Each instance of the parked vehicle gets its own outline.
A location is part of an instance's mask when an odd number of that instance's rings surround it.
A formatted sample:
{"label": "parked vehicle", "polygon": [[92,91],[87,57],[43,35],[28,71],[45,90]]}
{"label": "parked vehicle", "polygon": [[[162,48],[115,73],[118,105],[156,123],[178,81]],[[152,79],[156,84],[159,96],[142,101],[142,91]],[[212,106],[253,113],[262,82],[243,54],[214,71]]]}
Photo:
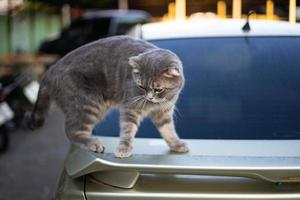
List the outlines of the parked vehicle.
{"label": "parked vehicle", "polygon": [[0,80],[0,152],[4,152],[8,149],[9,145],[9,132],[10,132],[19,128],[24,128],[23,123],[24,116],[26,111],[32,109],[36,99],[39,85],[38,82],[33,79],[30,74],[23,72],[17,75],[13,74],[7,76],[1,77]]}
{"label": "parked vehicle", "polygon": [[0,86],[0,153],[4,152],[7,150],[9,143],[9,139],[7,123],[13,118],[14,114],[13,112],[5,100],[4,96],[4,92],[2,84]]}
{"label": "parked vehicle", "polygon": [[243,32],[244,20],[202,20],[187,22],[168,22],[148,24],[138,26],[130,32],[130,35],[147,40],[162,48],[170,49],[178,55],[183,62],[186,84],[177,106],[179,111],[176,122],[178,133],[190,145],[190,153],[184,154],[169,153],[167,145],[160,139],[155,139],[160,136],[148,120],[143,122],[138,132],[132,157],[124,159],[116,159],[113,153],[118,141],[118,112],[112,112],[103,123],[95,127],[94,134],[99,135],[105,146],[105,153],[99,154],[87,151],[73,146],[67,157],[56,196],[59,200],[74,199],[90,200],[97,199],[107,200],[114,199],[177,199],[221,200],[228,199],[244,200],[249,199],[300,199],[300,125],[299,121],[300,111],[300,63],[298,56],[300,49],[300,25],[283,22],[261,21],[251,21],[249,30]]}
{"label": "parked vehicle", "polygon": [[138,10],[105,10],[101,11],[91,11],[87,12],[82,16],[72,22],[69,27],[68,27],[63,30],[58,38],[47,40],[42,43],[39,48],[39,53],[56,54],[62,56],[82,45],[98,39],[103,38],[108,36],[119,35],[124,34],[136,24],[142,24],[147,22],[150,20],[150,16],[147,12]]}

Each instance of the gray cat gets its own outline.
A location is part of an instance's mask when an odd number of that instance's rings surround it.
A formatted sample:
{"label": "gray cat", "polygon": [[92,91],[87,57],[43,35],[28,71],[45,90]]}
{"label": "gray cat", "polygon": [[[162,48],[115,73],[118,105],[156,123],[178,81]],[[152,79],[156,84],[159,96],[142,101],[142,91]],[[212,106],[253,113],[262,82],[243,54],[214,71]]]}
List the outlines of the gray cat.
{"label": "gray cat", "polygon": [[175,103],[184,84],[184,78],[182,64],[178,57],[173,53],[168,50],[162,49],[144,41],[125,36],[117,36],[99,40],[83,46],[70,53],[61,59],[47,71],[41,83],[37,101],[32,113],[27,114],[27,122],[30,128],[38,127],[42,125],[46,114],[52,98],[65,114],[65,131],[68,137],[73,143],[78,144],[82,147],[97,152],[103,152],[104,148],[101,142],[95,137],[91,136],[91,132],[95,124],[105,116],[109,109],[115,107],[120,110],[120,142],[115,152],[115,156],[121,158],[130,156],[136,132],[141,121],[145,116],[149,116],[152,120],[169,146],[171,151],[180,152],[188,152],[188,146],[178,136],[175,130],[173,118]]}

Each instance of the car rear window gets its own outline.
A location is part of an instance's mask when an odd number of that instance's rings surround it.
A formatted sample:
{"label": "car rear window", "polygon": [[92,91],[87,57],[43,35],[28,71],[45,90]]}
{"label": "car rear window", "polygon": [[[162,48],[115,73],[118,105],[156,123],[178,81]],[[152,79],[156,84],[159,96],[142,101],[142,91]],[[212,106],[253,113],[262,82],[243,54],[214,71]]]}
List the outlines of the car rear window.
{"label": "car rear window", "polygon": [[[183,62],[186,84],[177,104],[178,111],[176,111],[175,120],[178,133],[182,138],[205,139],[300,139],[300,37],[234,37],[232,38],[198,38],[176,39],[149,41],[160,47],[169,49],[176,53]],[[109,115],[102,125],[97,125],[94,134],[118,136],[118,113],[115,111]],[[150,120],[144,120],[136,137],[158,137],[159,135]]]}

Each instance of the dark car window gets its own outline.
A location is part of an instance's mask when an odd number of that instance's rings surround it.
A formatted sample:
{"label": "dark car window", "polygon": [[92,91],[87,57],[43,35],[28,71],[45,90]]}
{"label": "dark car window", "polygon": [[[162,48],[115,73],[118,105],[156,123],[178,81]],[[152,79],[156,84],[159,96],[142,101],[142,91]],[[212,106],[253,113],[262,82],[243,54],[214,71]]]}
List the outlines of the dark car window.
{"label": "dark car window", "polygon": [[145,17],[147,16],[143,16],[137,17],[139,16],[129,16],[127,17],[122,17],[116,18],[117,27],[116,28],[116,33],[114,34],[119,35],[124,34],[126,33],[137,24],[142,24],[147,22],[149,20]]}
{"label": "dark car window", "polygon": [[98,39],[107,35],[108,33],[111,18],[91,18],[89,19],[79,19],[73,22],[68,29],[67,29],[63,32],[63,36],[68,39],[74,38],[75,39],[79,37],[83,37],[85,41],[83,42],[92,41]]}
{"label": "dark car window", "polygon": [[92,28],[91,33],[93,40],[95,39],[99,39],[100,37],[104,37],[108,35],[108,30],[109,32],[110,25],[112,18],[110,17],[104,17],[102,18],[98,18],[91,20],[91,26]]}
{"label": "dark car window", "polygon": [[[174,51],[183,61],[186,80],[186,84],[177,105],[178,109],[176,116],[176,125],[179,135],[184,138],[221,139],[300,139],[300,37],[250,37],[248,38],[204,38],[163,40],[151,41],[157,46]],[[101,135],[118,135],[118,127],[116,127],[118,115],[114,112],[110,114],[103,124],[96,127],[94,133]],[[141,126],[137,136],[144,137],[155,137],[159,134],[147,119]]]}
{"label": "dark car window", "polygon": [[136,25],[136,23],[134,22],[120,22],[117,27],[116,35],[119,35],[124,34],[130,30],[130,29]]}

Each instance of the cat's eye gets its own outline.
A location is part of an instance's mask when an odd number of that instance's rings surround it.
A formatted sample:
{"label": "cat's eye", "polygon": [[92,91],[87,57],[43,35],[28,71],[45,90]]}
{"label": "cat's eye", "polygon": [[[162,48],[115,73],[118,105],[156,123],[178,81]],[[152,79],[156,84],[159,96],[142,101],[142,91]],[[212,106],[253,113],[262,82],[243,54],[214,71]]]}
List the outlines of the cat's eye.
{"label": "cat's eye", "polygon": [[165,90],[161,88],[157,88],[153,90],[155,91],[154,92],[158,94],[159,93],[163,92]]}
{"label": "cat's eye", "polygon": [[139,70],[135,69],[133,71],[134,74],[138,75],[140,73]]}
{"label": "cat's eye", "polygon": [[138,85],[139,88],[143,90],[146,90],[146,88],[141,85]]}

